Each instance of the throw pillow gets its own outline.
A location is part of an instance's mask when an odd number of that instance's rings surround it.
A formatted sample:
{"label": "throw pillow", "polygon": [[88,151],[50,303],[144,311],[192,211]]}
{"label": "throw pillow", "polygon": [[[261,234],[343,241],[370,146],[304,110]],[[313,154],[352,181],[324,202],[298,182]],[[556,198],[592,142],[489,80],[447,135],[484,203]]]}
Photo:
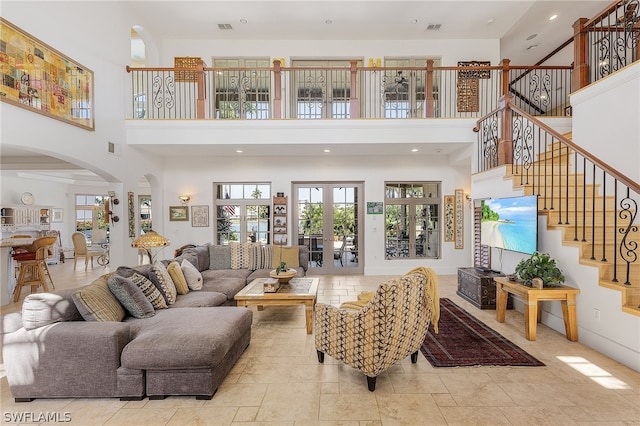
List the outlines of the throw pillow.
{"label": "throw pillow", "polygon": [[250,250],[252,247],[259,246],[259,243],[239,243],[234,242],[230,243],[231,253],[231,269],[249,269],[250,263]]}
{"label": "throw pillow", "polygon": [[202,275],[199,270],[188,261],[189,260],[184,259],[181,264],[181,268],[190,290],[201,290],[203,285],[203,280]]}
{"label": "throw pillow", "polygon": [[114,274],[107,279],[107,282],[109,289],[112,293],[129,313],[136,318],[147,318],[155,315],[154,307],[144,294],[141,289],[137,286],[129,279],[116,274]]}
{"label": "throw pillow", "polygon": [[264,246],[257,244],[250,247],[250,253],[249,260],[248,269],[252,270],[263,269],[270,269],[272,266],[272,246],[268,245]]}
{"label": "throw pillow", "polygon": [[139,273],[133,273],[129,278],[134,284],[140,288],[145,296],[150,302],[155,309],[163,309],[168,307],[165,299],[155,285],[147,278],[143,275]]}
{"label": "throw pillow", "polygon": [[72,294],[72,298],[75,304],[85,321],[113,321],[118,322],[123,320],[125,316],[125,310],[109,289],[107,282],[104,278],[98,278],[87,286],[81,288]]}
{"label": "throw pillow", "polygon": [[172,305],[176,302],[177,294],[176,288],[165,266],[159,261],[157,261],[152,265],[150,277],[151,280],[166,300],[168,305]]}
{"label": "throw pillow", "polygon": [[54,293],[33,293],[26,296],[22,305],[22,325],[26,330],[30,330],[57,322],[74,321],[78,320],[82,318],[71,297],[74,290],[61,290]]}
{"label": "throw pillow", "polygon": [[209,246],[210,256],[210,262],[209,269],[216,270],[222,270],[231,269],[231,247],[227,245],[215,245],[213,244]]}
{"label": "throw pillow", "polygon": [[281,261],[286,262],[287,268],[299,268],[299,250],[298,246],[289,247],[287,246],[284,247],[277,245],[273,247],[272,257],[272,261],[271,268],[277,268]]}
{"label": "throw pillow", "polygon": [[176,261],[171,261],[167,267],[167,270],[176,288],[178,294],[183,295],[189,293],[189,288],[181,268],[179,263]]}

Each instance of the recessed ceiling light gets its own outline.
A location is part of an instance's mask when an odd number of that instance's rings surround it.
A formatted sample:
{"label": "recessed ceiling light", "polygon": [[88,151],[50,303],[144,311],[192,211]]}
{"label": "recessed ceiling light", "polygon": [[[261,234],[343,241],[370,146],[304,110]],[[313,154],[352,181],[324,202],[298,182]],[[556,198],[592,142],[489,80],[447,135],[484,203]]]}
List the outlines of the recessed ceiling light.
{"label": "recessed ceiling light", "polygon": [[329,153],[332,151],[329,149],[324,149],[323,152],[325,153]]}
{"label": "recessed ceiling light", "polygon": [[526,50],[531,50],[536,48],[539,46],[536,44],[532,45],[531,45],[526,48]]}
{"label": "recessed ceiling light", "polygon": [[417,19],[413,19],[409,22],[412,24],[417,24],[418,20]]}
{"label": "recessed ceiling light", "polygon": [[491,18],[487,20],[487,24],[489,25],[493,23],[495,21],[493,20],[495,19]]}
{"label": "recessed ceiling light", "polygon": [[245,24],[248,22],[246,19],[240,19],[240,23]]}
{"label": "recessed ceiling light", "polygon": [[243,153],[243,151],[241,150],[236,150],[236,153]]}
{"label": "recessed ceiling light", "polygon": [[549,21],[555,20],[558,16],[559,15],[555,14],[553,16],[552,14],[549,18]]}
{"label": "recessed ceiling light", "polygon": [[525,39],[527,40],[531,40],[535,38],[536,36],[537,38],[537,34],[535,33],[533,34],[532,34]]}
{"label": "recessed ceiling light", "polygon": [[418,149],[417,148],[413,148],[412,150],[411,148],[411,152],[418,152]]}

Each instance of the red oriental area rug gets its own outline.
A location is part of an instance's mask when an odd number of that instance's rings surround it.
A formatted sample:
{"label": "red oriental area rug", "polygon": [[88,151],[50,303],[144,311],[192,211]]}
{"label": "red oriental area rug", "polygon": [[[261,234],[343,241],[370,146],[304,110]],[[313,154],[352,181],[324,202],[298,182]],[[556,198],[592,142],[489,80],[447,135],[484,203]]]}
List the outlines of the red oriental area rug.
{"label": "red oriental area rug", "polygon": [[434,367],[485,366],[544,366],[544,364],[481,322],[447,298],[441,298],[440,305],[439,334],[435,334],[432,324],[421,348],[421,352]]}

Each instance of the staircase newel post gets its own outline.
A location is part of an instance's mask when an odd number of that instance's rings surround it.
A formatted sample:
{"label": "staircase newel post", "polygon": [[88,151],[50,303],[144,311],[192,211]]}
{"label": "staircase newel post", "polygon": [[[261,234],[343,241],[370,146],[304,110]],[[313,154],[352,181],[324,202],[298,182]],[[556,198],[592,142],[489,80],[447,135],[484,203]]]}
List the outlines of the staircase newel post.
{"label": "staircase newel post", "polygon": [[205,119],[205,108],[206,102],[205,85],[204,68],[205,64],[203,60],[199,59],[196,66],[196,79],[197,89],[196,112],[196,119]]}
{"label": "staircase newel post", "polygon": [[572,81],[572,93],[588,85],[589,83],[589,66],[587,61],[588,53],[588,33],[585,27],[585,23],[589,20],[586,18],[580,18],[573,24],[574,34],[574,62],[574,67]]}
{"label": "staircase newel post", "polygon": [[513,114],[511,108],[511,103],[513,100],[513,95],[509,94],[506,94],[500,98],[499,104],[502,114],[500,128],[500,135],[498,139],[498,165],[513,164]]}
{"label": "staircase newel post", "polygon": [[282,118],[281,101],[281,63],[279,59],[274,59],[273,62],[274,83],[273,106],[273,118],[278,119]]}
{"label": "staircase newel post", "polygon": [[359,104],[357,95],[356,91],[357,85],[357,61],[353,60],[350,63],[350,117],[355,119],[360,118]]}
{"label": "staircase newel post", "polygon": [[429,118],[433,118],[435,114],[435,107],[434,109],[435,101],[433,91],[433,68],[434,60],[430,59],[426,61],[426,76],[425,109],[425,117]]}
{"label": "staircase newel post", "polygon": [[501,91],[500,95],[502,96],[506,96],[509,92],[509,86],[510,60],[508,59],[503,59],[502,62],[501,85]]}

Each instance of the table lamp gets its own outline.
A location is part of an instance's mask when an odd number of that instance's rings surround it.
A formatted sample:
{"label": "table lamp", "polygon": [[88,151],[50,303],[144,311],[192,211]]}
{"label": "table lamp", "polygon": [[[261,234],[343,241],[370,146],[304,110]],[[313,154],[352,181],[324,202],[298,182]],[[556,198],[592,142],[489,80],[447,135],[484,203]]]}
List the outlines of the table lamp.
{"label": "table lamp", "polygon": [[154,262],[154,255],[152,255],[151,249],[155,247],[164,247],[170,245],[170,241],[153,230],[149,230],[131,243],[132,247],[141,249],[145,249],[149,258],[151,264]]}

